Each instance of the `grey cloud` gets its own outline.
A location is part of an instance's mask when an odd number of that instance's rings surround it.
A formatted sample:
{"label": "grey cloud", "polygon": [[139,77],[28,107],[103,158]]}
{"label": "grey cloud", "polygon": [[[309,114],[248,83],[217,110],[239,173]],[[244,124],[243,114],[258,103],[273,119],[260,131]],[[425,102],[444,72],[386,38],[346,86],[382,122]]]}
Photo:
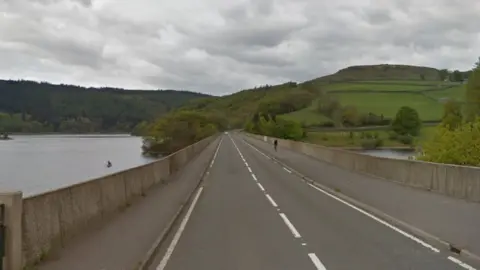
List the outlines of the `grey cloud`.
{"label": "grey cloud", "polygon": [[[31,0],[29,1],[34,2],[46,5],[55,4],[61,3],[67,1],[65,0]],[[70,1],[78,3],[86,7],[88,7],[92,6],[92,0],[68,0]],[[9,1],[16,1],[14,0],[6,0]]]}
{"label": "grey cloud", "polygon": [[392,18],[389,10],[383,9],[363,9],[362,12],[366,21],[367,22],[371,24],[380,24],[389,23],[394,18]]}
{"label": "grey cloud", "polygon": [[[166,1],[148,0],[136,0],[135,5],[128,0],[27,0],[0,0],[0,34],[1,76],[5,78],[15,76],[89,85],[107,84],[117,86],[186,89],[221,94],[262,84],[281,83],[288,80],[301,81],[324,75],[353,64],[397,63],[425,65],[441,68],[462,69],[469,68],[478,56],[479,37],[480,7],[477,0],[392,0],[378,1],[356,0],[329,1],[307,0],[239,0],[232,1],[212,0],[207,1],[185,0]],[[141,12],[132,5],[155,12]]]}
{"label": "grey cloud", "polygon": [[274,7],[274,2],[271,0],[250,0],[240,4],[235,4],[221,11],[221,13],[226,20],[230,20],[238,22],[248,22],[248,14],[250,13],[256,16],[268,16],[272,14]]}
{"label": "grey cloud", "polygon": [[85,6],[92,6],[92,0],[75,0],[77,1],[84,5]]}
{"label": "grey cloud", "polygon": [[294,31],[294,27],[289,27],[281,28],[272,26],[270,27],[246,28],[242,27],[234,28],[222,31],[218,33],[218,42],[222,41],[230,45],[260,46],[268,47],[272,47],[277,45],[288,38],[290,34]]}
{"label": "grey cloud", "polygon": [[273,0],[251,0],[250,4],[251,3],[253,5],[254,9],[258,14],[266,16],[270,15],[273,11],[274,7],[274,3]]}
{"label": "grey cloud", "polygon": [[35,31],[32,28],[22,33],[20,32],[11,35],[8,41],[22,43],[31,48],[30,52],[33,57],[45,57],[55,59],[60,62],[73,65],[84,65],[93,68],[99,68],[102,64],[102,46],[65,38],[63,38],[47,32],[42,32],[40,28]]}

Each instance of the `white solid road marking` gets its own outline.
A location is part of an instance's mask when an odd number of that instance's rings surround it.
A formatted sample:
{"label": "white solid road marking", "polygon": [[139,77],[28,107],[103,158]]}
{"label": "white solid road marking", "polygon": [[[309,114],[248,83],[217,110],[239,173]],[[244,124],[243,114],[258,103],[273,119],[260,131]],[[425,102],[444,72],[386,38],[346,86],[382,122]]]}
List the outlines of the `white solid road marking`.
{"label": "white solid road marking", "polygon": [[267,198],[274,207],[277,208],[278,206],[271,196],[268,194],[266,194],[266,196]]}
{"label": "white solid road marking", "polygon": [[326,268],[319,259],[316,255],[315,253],[309,253],[308,255],[313,263],[316,267],[319,270],[326,270]]}
{"label": "white solid road marking", "polygon": [[188,221],[197,202],[202,192],[203,188],[204,187],[200,187],[196,195],[193,200],[187,213],[183,219],[178,229],[163,258],[160,263],[157,267],[156,270],[163,270],[166,266],[168,262],[168,261],[172,254],[185,228]]}
{"label": "white solid road marking", "polygon": [[262,191],[265,191],[264,187],[259,183],[257,183],[257,184]]}
{"label": "white solid road marking", "polygon": [[[353,205],[333,195],[314,185],[310,184],[307,184],[310,186],[328,196],[354,209],[365,215],[382,224],[401,234],[406,237],[431,250],[437,253],[441,252],[440,251],[440,250],[425,242],[406,232],[390,224],[383,220],[382,220],[375,216]],[[254,146],[247,142],[244,142],[256,151],[265,156],[267,156],[259,150]]]}
{"label": "white solid road marking", "polygon": [[216,159],[219,149],[223,140],[223,136],[220,140],[220,141],[215,152],[212,160],[210,166],[210,168],[212,168]]}
{"label": "white solid road marking", "polygon": [[365,215],[382,224],[399,233],[408,238],[429,249],[439,254],[440,250],[423,241],[404,231],[369,213],[343,200],[333,195],[314,185],[310,184],[307,184],[310,186],[328,196],[354,209]]}
{"label": "white solid road marking", "polygon": [[284,167],[282,168],[289,173],[292,173],[290,170]]}
{"label": "white solid road marking", "polygon": [[459,260],[458,259],[451,256],[449,256],[448,259],[453,262],[466,269],[471,270],[476,270],[475,268]]}
{"label": "white solid road marking", "polygon": [[294,226],[293,225],[289,220],[284,213],[281,213],[279,214],[283,220],[294,236],[296,238],[300,238],[301,236]]}

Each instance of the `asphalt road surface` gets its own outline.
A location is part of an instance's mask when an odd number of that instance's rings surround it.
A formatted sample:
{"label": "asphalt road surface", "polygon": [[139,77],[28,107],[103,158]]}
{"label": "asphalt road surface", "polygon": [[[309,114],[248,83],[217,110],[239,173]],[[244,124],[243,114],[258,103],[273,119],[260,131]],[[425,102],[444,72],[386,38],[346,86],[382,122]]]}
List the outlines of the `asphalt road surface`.
{"label": "asphalt road surface", "polygon": [[477,265],[467,264],[436,247],[419,239],[400,229],[347,203],[336,197],[306,183],[286,169],[270,160],[261,151],[243,141],[240,135],[230,134],[223,136],[205,181],[194,197],[186,212],[152,262],[150,270],[210,270],[214,269],[225,270],[304,270],[326,269],[330,270],[347,269],[430,269],[434,270],[453,269],[479,269]]}

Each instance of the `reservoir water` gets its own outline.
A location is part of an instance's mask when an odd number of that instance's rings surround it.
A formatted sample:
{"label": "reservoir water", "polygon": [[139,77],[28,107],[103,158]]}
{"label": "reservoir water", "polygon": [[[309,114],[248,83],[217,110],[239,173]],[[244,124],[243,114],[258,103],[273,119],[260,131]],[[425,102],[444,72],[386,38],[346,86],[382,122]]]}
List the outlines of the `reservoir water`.
{"label": "reservoir water", "polygon": [[[12,136],[13,140],[0,141],[0,192],[20,190],[24,192],[24,196],[37,194],[61,187],[67,186],[141,165],[154,161],[141,155],[142,138],[125,135],[18,135]],[[106,163],[109,159],[113,167],[107,168]]]}
{"label": "reservoir water", "polygon": [[406,150],[400,149],[379,149],[375,150],[361,150],[361,153],[374,156],[398,159],[408,159],[410,155],[411,156],[415,156],[415,152],[412,150],[404,149]]}

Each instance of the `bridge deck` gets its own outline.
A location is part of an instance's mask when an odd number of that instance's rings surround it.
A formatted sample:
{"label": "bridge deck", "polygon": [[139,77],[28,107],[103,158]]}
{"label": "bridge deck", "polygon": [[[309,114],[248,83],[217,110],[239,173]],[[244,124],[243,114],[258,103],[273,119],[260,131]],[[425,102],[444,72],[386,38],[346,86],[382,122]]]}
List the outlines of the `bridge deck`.
{"label": "bridge deck", "polygon": [[[302,181],[294,173],[267,158],[265,154],[273,156],[295,170],[320,183],[445,240],[451,241],[475,253],[480,253],[480,205],[410,188],[390,182],[350,172],[282,148],[276,153],[272,146],[260,141],[237,134],[222,136],[214,164],[188,210],[154,258],[150,270],[217,269],[440,269],[465,269],[453,258],[459,258],[435,243],[426,241],[369,214],[344,201]],[[216,146],[215,142],[183,171],[177,180],[151,193],[104,227],[67,248],[60,254],[59,259],[47,262],[38,269],[61,269],[128,270],[133,269],[159,234],[184,198],[194,187],[193,181],[207,164]],[[480,270],[480,262],[461,257],[462,261]]]}
{"label": "bridge deck", "polygon": [[[434,244],[424,241],[373,216],[322,192],[302,181],[298,177],[245,143],[240,135],[224,136],[218,155],[198,199],[190,206],[191,212],[184,217],[184,226],[180,225],[170,240],[160,251],[151,266],[150,270],[211,269],[398,269],[463,269],[460,265],[447,258],[454,255]],[[274,154],[286,161],[294,160],[303,166],[295,169],[307,169],[318,181],[332,177],[341,178],[352,182],[361,176],[343,171],[282,149],[275,153],[272,146],[253,140],[247,140],[262,151]],[[477,262],[462,258],[464,262],[474,266]],[[391,183],[393,189],[404,188]],[[383,196],[390,201],[397,197]],[[418,192],[411,188],[409,192]],[[443,197],[437,197],[444,203]],[[402,205],[409,205],[402,200]]]}

